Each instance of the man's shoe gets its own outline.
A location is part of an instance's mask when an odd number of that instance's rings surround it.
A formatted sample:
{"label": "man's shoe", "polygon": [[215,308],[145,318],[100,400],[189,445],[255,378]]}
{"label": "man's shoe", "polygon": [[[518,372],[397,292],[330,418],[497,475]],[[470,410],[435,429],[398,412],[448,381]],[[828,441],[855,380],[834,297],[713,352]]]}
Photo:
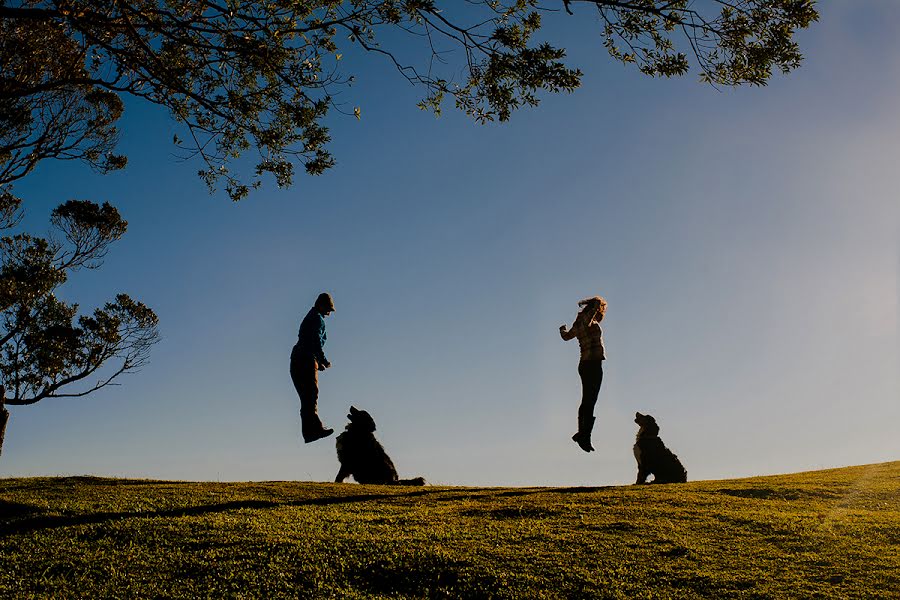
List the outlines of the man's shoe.
{"label": "man's shoe", "polygon": [[572,436],[572,440],[576,442],[583,451],[587,452],[591,452],[595,450],[591,444],[589,437],[586,436],[580,432],[578,432]]}
{"label": "man's shoe", "polygon": [[329,436],[333,434],[335,430],[328,428],[330,429],[324,429],[316,433],[309,436],[304,436],[305,443],[310,443]]}

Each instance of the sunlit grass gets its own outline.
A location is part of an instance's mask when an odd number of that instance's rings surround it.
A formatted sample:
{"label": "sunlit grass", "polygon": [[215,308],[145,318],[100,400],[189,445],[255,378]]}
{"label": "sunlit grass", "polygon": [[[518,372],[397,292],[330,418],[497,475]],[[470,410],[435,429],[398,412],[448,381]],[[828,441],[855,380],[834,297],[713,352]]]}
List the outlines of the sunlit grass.
{"label": "sunlit grass", "polygon": [[309,483],[204,483],[75,478],[6,479],[0,481],[0,597],[320,597],[365,598],[378,597],[569,598],[888,597],[900,589],[900,461],[884,464],[790,475],[676,485],[593,488],[407,488]]}

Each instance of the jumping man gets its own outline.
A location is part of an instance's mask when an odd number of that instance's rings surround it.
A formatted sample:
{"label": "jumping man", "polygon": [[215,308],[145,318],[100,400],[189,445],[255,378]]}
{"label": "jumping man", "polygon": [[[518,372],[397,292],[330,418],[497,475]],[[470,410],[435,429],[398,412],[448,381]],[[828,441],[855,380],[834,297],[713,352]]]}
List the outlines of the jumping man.
{"label": "jumping man", "polygon": [[300,413],[302,425],[302,434],[305,442],[309,443],[333,434],[333,429],[324,427],[317,413],[318,387],[318,371],[322,371],[332,365],[324,355],[323,348],[326,340],[325,317],[335,310],[333,301],[330,294],[322,292],[318,297],[314,305],[303,319],[299,329],[298,340],[292,351],[290,366],[291,377],[300,399]]}

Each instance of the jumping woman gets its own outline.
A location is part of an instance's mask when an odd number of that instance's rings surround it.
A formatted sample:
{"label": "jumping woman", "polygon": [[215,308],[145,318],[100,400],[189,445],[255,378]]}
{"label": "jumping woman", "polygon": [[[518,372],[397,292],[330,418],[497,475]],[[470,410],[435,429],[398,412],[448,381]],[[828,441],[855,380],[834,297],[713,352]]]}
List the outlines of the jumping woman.
{"label": "jumping woman", "polygon": [[593,414],[603,377],[603,362],[605,358],[605,352],[600,324],[605,314],[607,303],[601,296],[579,300],[578,305],[582,307],[571,328],[567,331],[565,325],[561,325],[559,329],[562,339],[567,341],[577,337],[580,348],[580,359],[578,370],[582,384],[582,398],[578,413],[578,430],[571,438],[586,452],[594,451],[591,441],[591,433],[595,419]]}

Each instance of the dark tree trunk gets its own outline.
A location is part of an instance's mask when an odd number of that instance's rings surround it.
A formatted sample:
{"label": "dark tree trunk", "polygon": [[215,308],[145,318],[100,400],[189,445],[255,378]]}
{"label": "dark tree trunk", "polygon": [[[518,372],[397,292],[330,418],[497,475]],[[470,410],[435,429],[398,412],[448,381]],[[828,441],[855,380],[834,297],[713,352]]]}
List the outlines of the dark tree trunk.
{"label": "dark tree trunk", "polygon": [[6,427],[9,417],[9,413],[5,406],[5,387],[0,383],[0,454],[2,454],[2,450]]}
{"label": "dark tree trunk", "polygon": [[2,403],[2,399],[0,399],[0,454],[2,454],[2,450],[5,433],[6,426],[9,418],[9,412]]}

